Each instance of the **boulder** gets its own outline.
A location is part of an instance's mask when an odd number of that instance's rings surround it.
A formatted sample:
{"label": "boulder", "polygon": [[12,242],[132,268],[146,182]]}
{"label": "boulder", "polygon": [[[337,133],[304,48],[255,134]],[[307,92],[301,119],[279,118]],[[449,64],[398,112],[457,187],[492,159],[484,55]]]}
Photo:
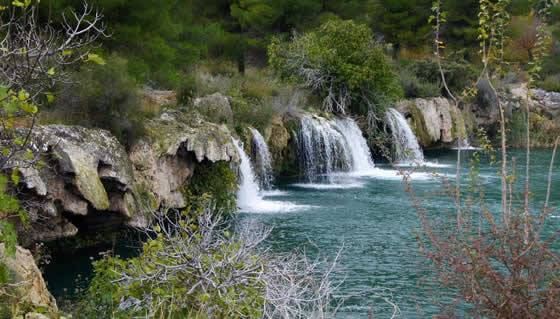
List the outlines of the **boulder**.
{"label": "boulder", "polygon": [[465,137],[467,134],[465,120],[460,109],[458,108],[447,99],[439,97],[437,98],[405,100],[398,103],[396,107],[408,120],[420,143],[424,147],[430,147],[439,146],[452,143],[459,137]]}
{"label": "boulder", "polygon": [[0,242],[0,258],[2,263],[8,271],[10,277],[10,281],[14,283],[9,294],[13,294],[15,308],[11,308],[18,314],[23,311],[29,311],[31,305],[31,310],[34,308],[40,308],[54,314],[58,310],[55,299],[49,292],[41,274],[30,251],[18,246],[16,248],[15,256],[5,256],[5,245]]}
{"label": "boulder", "polygon": [[535,104],[538,107],[547,115],[552,118],[556,118],[560,113],[560,92],[548,92],[541,89],[533,89],[532,92],[532,97]]}
{"label": "boulder", "polygon": [[123,219],[130,219],[136,210],[133,193],[134,178],[131,164],[124,148],[108,131],[97,129],[89,129],[79,126],[50,125],[35,127],[32,136],[32,146],[41,156],[41,161],[46,165],[37,165],[33,167],[23,167],[19,169],[24,190],[22,197],[30,202],[30,206],[26,207],[30,214],[32,224],[25,239],[29,241],[48,240],[75,235],[79,229],[68,218],[72,216],[78,216],[86,220],[94,212],[106,212],[107,219]]}
{"label": "boulder", "polygon": [[291,136],[284,124],[282,117],[276,116],[272,118],[270,125],[266,128],[265,133],[265,138],[267,141],[268,146],[271,153],[273,162],[272,165],[275,171],[281,170],[282,165],[286,158],[286,151],[288,147]]}
{"label": "boulder", "polygon": [[205,121],[195,113],[189,114],[176,110],[166,110],[158,118],[150,120],[146,124],[147,136],[132,147],[130,157],[134,167],[134,175],[137,182],[138,193],[146,205],[152,208],[158,207],[162,204],[171,208],[182,208],[186,205],[181,192],[194,171],[196,163],[207,161],[214,162],[221,161],[238,162],[238,154],[233,144],[231,135],[227,127]]}
{"label": "boulder", "polygon": [[202,97],[196,98],[193,102],[193,106],[196,111],[203,115],[209,120],[216,123],[233,123],[233,113],[231,105],[229,98],[220,93],[215,93],[210,95]]}
{"label": "boulder", "polygon": [[490,125],[496,123],[498,119],[499,115],[499,108],[498,103],[499,99],[498,95],[496,91],[493,87],[491,82],[488,79],[484,78],[477,83],[476,107],[475,111],[478,122],[482,125]]}

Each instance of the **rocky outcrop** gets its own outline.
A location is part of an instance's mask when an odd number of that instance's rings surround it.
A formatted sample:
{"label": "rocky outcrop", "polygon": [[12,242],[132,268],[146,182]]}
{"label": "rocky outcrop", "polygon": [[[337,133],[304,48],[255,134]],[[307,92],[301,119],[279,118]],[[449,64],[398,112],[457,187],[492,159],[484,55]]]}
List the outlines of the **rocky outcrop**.
{"label": "rocky outcrop", "polygon": [[[529,101],[532,111],[541,113],[551,119],[557,118],[560,114],[560,93],[556,92],[548,92],[541,89],[532,89]],[[507,115],[511,115],[512,112],[521,109],[525,109],[527,100],[527,88],[526,84],[519,84],[509,87],[507,91],[502,94],[502,98],[506,111]]]}
{"label": "rocky outcrop", "polygon": [[45,312],[54,313],[58,311],[55,299],[49,292],[41,274],[30,251],[18,246],[16,248],[15,256],[6,256],[5,246],[2,242],[0,245],[0,259],[2,263],[6,268],[8,272],[10,282],[14,284],[8,288],[13,299],[12,310],[16,314],[20,314],[25,311],[31,311],[35,308],[40,308]]}
{"label": "rocky outcrop", "polygon": [[89,129],[77,126],[50,125],[35,127],[32,138],[33,147],[41,156],[41,164],[33,167],[24,167],[19,169],[22,179],[21,187],[28,211],[31,217],[31,228],[25,230],[28,235],[24,237],[27,241],[48,240],[74,235],[79,231],[76,222],[85,221],[101,213],[109,224],[131,218],[136,209],[132,190],[134,182],[131,163],[123,146],[108,131],[97,129]]}
{"label": "rocky outcrop", "polygon": [[151,120],[146,123],[147,136],[133,146],[130,156],[134,169],[134,175],[137,182],[137,191],[141,196],[143,204],[152,207],[158,207],[163,204],[168,207],[181,208],[186,206],[181,190],[192,175],[194,171],[196,163],[204,161],[216,162],[221,161],[238,161],[238,156],[228,129],[224,126],[203,121],[197,114],[189,114],[175,110],[166,110],[158,118]]}
{"label": "rocky outcrop", "polygon": [[206,117],[210,121],[216,123],[233,123],[233,113],[231,105],[229,98],[220,93],[215,93],[210,95],[202,97],[196,98],[193,102],[193,108],[198,112]]}
{"label": "rocky outcrop", "polygon": [[477,85],[476,104],[477,107],[474,109],[476,118],[479,125],[488,126],[492,125],[497,122],[499,115],[499,109],[498,105],[499,97],[491,82],[487,79],[484,78],[479,81]]}
{"label": "rocky outcrop", "polygon": [[282,117],[276,115],[271,121],[270,125],[266,128],[264,136],[267,141],[268,146],[271,153],[273,163],[272,164],[274,170],[278,172],[282,169],[282,164],[286,161],[287,153],[286,155],[289,144],[291,136],[284,124]]}
{"label": "rocky outcrop", "polygon": [[160,111],[164,106],[177,105],[177,95],[175,91],[163,90],[156,90],[146,87],[140,91],[143,101],[143,107],[144,111],[155,113]]}
{"label": "rocky outcrop", "polygon": [[541,89],[532,90],[532,97],[535,104],[538,107],[547,115],[552,118],[557,118],[560,114],[560,93],[556,92],[548,92]]}
{"label": "rocky outcrop", "polygon": [[398,103],[396,107],[407,119],[411,127],[414,131],[421,145],[427,148],[440,146],[452,143],[459,137],[465,137],[467,134],[467,128],[464,117],[460,109],[458,108],[447,99],[441,98],[419,99],[410,100],[405,100]]}

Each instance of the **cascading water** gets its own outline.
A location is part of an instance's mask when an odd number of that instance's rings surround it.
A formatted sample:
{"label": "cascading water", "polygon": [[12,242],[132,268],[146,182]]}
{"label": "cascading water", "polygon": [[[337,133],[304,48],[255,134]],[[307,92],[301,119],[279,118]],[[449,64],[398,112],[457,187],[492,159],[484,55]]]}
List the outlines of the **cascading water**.
{"label": "cascading water", "polygon": [[257,184],[250,158],[245,152],[241,143],[233,138],[233,143],[240,157],[240,167],[239,165],[240,181],[239,188],[237,194],[237,204],[240,210],[246,212],[260,213],[265,212],[284,212],[309,208],[304,205],[296,205],[289,202],[273,201],[265,200],[262,195],[258,184]]}
{"label": "cascading water", "polygon": [[325,180],[332,183],[332,173],[339,172],[358,172],[372,170],[374,166],[367,143],[357,125],[353,120],[349,118],[330,120],[321,117],[303,116],[301,120],[301,131],[297,139],[301,166],[306,180],[310,182]]}
{"label": "cascading water", "polygon": [[339,130],[346,140],[352,161],[352,172],[364,172],[371,171],[374,167],[371,153],[367,142],[363,136],[361,131],[355,121],[349,118],[344,118],[335,120],[335,127]]}
{"label": "cascading water", "polygon": [[257,173],[259,176],[260,185],[262,189],[269,190],[272,188],[273,179],[274,181],[272,170],[271,160],[272,158],[268,146],[263,137],[257,129],[251,128],[251,132],[253,137],[252,142],[253,148],[253,153],[255,160]]}
{"label": "cascading water", "polygon": [[411,163],[420,164],[424,163],[424,156],[417,139],[404,116],[394,108],[389,108],[386,113],[386,118],[392,133],[395,161],[399,163]]}

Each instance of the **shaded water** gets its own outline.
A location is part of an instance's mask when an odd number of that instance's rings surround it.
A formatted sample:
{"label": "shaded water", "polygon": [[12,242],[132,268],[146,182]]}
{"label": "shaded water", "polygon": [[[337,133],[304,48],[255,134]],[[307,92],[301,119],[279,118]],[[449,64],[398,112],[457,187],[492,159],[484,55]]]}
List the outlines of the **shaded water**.
{"label": "shaded water", "polygon": [[[370,308],[375,312],[375,318],[389,318],[392,308],[376,297],[381,289],[392,295],[392,299],[400,308],[402,318],[424,318],[438,313],[439,305],[451,303],[453,296],[453,291],[437,289],[429,266],[419,252],[416,236],[419,226],[417,215],[411,204],[402,182],[395,178],[388,167],[381,167],[385,173],[360,177],[350,175],[337,179],[338,184],[312,184],[305,187],[294,181],[284,181],[280,187],[285,196],[275,197],[276,201],[288,201],[301,205],[307,205],[308,209],[286,213],[244,214],[244,219],[256,219],[275,228],[267,244],[275,251],[284,252],[303,246],[313,255],[318,252],[323,256],[333,256],[340,247],[344,248],[338,278],[346,277],[340,295],[350,296],[340,314],[340,318],[366,318]],[[423,178],[413,180],[415,190],[423,200],[423,204],[432,215],[444,218],[453,210],[453,203],[449,198],[436,194],[441,188],[439,182]],[[535,202],[542,204],[546,187],[545,183],[551,151],[534,151],[531,169],[533,176],[532,188],[535,195]],[[485,190],[489,206],[499,209],[499,194],[500,180],[496,174],[498,167],[490,165],[484,157],[480,169],[480,177]],[[456,151],[439,153],[426,153],[427,160],[443,164],[435,168],[425,169],[454,177]],[[560,169],[555,168],[552,205],[559,205]],[[560,223],[556,213],[549,221],[549,229],[556,229]],[[522,152],[512,152],[521,166]]]}

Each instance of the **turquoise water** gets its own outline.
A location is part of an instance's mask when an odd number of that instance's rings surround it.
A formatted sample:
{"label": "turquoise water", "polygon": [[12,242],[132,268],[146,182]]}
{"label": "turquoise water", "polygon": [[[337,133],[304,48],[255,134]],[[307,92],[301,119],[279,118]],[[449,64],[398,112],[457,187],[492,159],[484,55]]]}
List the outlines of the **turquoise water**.
{"label": "turquoise water", "polygon": [[[274,228],[267,243],[273,251],[286,252],[296,249],[304,249],[311,256],[333,257],[342,246],[343,251],[335,279],[343,282],[338,294],[347,299],[339,314],[339,318],[366,318],[369,311],[373,312],[376,318],[389,318],[393,309],[380,296],[388,297],[400,307],[400,318],[425,318],[438,313],[439,308],[453,302],[453,291],[439,288],[435,283],[431,269],[419,251],[415,233],[419,227],[418,219],[401,180],[389,167],[377,164],[384,171],[375,173],[368,177],[356,177],[340,176],[335,189],[321,185],[301,185],[295,180],[283,180],[278,183],[276,195],[267,199],[292,204],[288,208],[299,207],[292,211],[277,213],[263,213],[241,214],[241,221],[256,219]],[[91,260],[99,258],[99,253],[112,247],[98,247],[53,256],[52,263],[45,267],[45,275],[49,288],[58,300],[76,297],[76,289],[86,289],[92,274]],[[413,186],[432,216],[447,218],[453,207],[452,200],[440,194],[442,184],[426,175],[412,180]],[[551,151],[533,151],[531,168],[533,199],[536,207],[542,207],[546,188],[545,184]],[[498,208],[500,181],[496,174],[498,170],[483,157],[480,172],[489,206]],[[456,151],[426,153],[427,160],[445,167],[426,168],[424,172],[436,172],[454,178]],[[551,205],[556,206],[560,203],[560,168],[557,164],[554,169],[553,188]],[[134,250],[127,243],[135,240],[117,239],[117,253],[123,256],[130,255]],[[558,229],[560,222],[560,214],[556,212],[549,221],[548,229]],[[517,157],[518,167],[521,171],[524,153],[515,151],[510,154]]]}
{"label": "turquoise water", "polygon": [[[373,312],[376,318],[389,318],[393,310],[379,295],[388,297],[400,307],[401,318],[423,318],[437,313],[440,307],[453,302],[453,291],[439,288],[436,284],[429,266],[420,252],[415,233],[420,229],[416,212],[411,206],[410,198],[404,191],[404,183],[398,178],[390,178],[391,174],[374,175],[369,177],[342,177],[334,189],[321,185],[302,186],[295,181],[281,181],[278,187],[279,193],[269,200],[288,202],[304,206],[291,212],[256,214],[242,214],[243,219],[255,219],[274,228],[268,244],[274,251],[285,252],[304,247],[310,255],[333,256],[342,246],[343,252],[335,280],[344,280],[339,292],[341,296],[348,298],[338,315],[342,318],[367,318],[369,310]],[[412,184],[432,216],[445,217],[453,208],[453,202],[441,193],[441,182],[421,176],[413,180]],[[531,163],[533,200],[535,207],[542,207],[551,151],[534,151]],[[500,180],[497,174],[498,167],[490,165],[487,158],[483,157],[479,176],[484,187],[488,205],[498,212]],[[456,151],[427,154],[427,161],[440,163],[434,168],[426,168],[424,172],[434,172],[454,178],[456,158]],[[555,206],[559,203],[560,170],[556,164],[554,171],[552,200],[551,205]],[[524,153],[515,150],[510,155],[516,158],[518,170],[522,170]],[[553,215],[549,222],[548,229],[557,229],[560,220]],[[467,158],[473,152],[464,153]],[[377,166],[389,170],[390,167]]]}

